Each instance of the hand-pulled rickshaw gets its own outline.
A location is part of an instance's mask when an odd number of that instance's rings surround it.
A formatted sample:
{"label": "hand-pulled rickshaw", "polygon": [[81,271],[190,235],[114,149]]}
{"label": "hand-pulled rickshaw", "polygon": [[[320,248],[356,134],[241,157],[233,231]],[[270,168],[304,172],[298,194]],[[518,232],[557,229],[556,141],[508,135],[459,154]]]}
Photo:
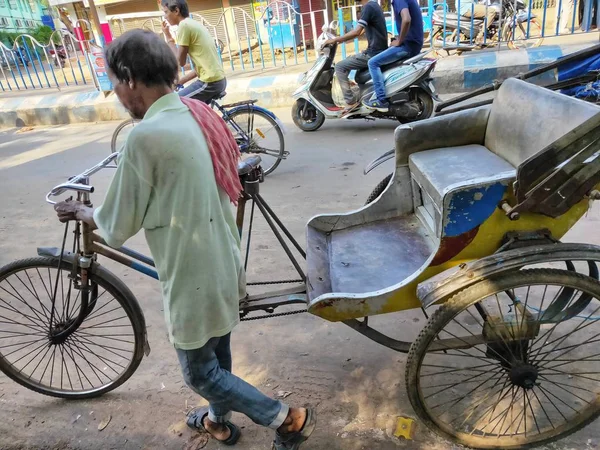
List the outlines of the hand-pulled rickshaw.
{"label": "hand-pulled rickshaw", "polygon": [[[586,214],[592,200],[600,199],[600,107],[513,79],[504,82],[492,104],[401,126],[395,132],[395,171],[391,178],[366,206],[348,213],[315,215],[306,226],[306,247],[300,246],[258,192],[262,176],[259,157],[251,157],[240,163],[239,172],[244,190],[238,209],[238,225],[242,233],[245,216],[250,215],[250,232],[256,207],[261,212],[298,272],[298,280],[249,282],[249,290],[258,285],[267,292],[245,296],[240,302],[241,318],[252,319],[306,311],[329,321],[340,322],[386,347],[408,354],[405,376],[409,399],[419,419],[440,435],[475,448],[523,448],[561,438],[585,426],[600,415],[600,287],[599,276],[600,246],[559,241]],[[148,347],[143,313],[131,291],[96,260],[100,254],[154,277],[153,260],[127,248],[111,249],[83,224],[77,223],[72,251],[61,249],[39,248],[40,257],[13,263],[0,270],[1,316],[13,315],[0,336],[0,369],[18,383],[45,394],[68,398],[94,397],[116,388],[132,375]],[[414,342],[401,342],[371,327],[368,317],[417,308],[433,312]],[[115,160],[117,154],[50,192],[49,197],[74,189],[82,201],[90,201],[89,176]],[[31,329],[36,332],[46,356],[27,362],[37,350],[18,344],[29,342]],[[67,383],[63,367],[57,370],[46,354],[74,369]],[[275,291],[263,287],[272,283],[285,285]],[[304,265],[295,258],[294,251],[307,258]],[[121,316],[111,321],[110,310]],[[286,313],[274,311],[286,305]]]}

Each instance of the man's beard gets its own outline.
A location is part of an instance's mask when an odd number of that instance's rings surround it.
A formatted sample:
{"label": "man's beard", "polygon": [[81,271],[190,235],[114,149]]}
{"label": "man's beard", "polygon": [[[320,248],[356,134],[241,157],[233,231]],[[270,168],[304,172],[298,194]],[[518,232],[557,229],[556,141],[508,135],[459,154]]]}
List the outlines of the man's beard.
{"label": "man's beard", "polygon": [[131,117],[132,118],[136,120],[142,120],[143,118],[143,114],[135,113],[135,112],[131,110],[127,110],[129,114]]}
{"label": "man's beard", "polygon": [[131,117],[136,120],[142,120],[146,112],[144,107],[144,103],[140,95],[137,97],[133,98],[128,106],[124,105]]}

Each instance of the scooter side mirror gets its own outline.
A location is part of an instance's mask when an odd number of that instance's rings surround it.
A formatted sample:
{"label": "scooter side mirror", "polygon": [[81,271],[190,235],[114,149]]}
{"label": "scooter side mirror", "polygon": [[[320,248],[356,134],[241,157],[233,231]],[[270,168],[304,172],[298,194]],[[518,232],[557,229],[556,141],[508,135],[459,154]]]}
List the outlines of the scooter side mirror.
{"label": "scooter side mirror", "polygon": [[322,27],[322,31],[326,33],[331,33],[333,34],[336,29],[337,31],[338,26],[338,22],[337,20],[333,20],[329,25],[325,24]]}

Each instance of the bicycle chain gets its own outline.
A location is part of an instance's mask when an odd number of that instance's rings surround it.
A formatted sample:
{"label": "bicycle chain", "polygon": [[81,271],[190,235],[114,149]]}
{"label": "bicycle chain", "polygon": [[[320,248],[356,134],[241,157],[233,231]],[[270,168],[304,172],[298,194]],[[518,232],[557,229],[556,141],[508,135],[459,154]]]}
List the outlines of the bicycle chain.
{"label": "bicycle chain", "polygon": [[273,281],[255,282],[247,283],[248,286],[271,285],[278,284],[289,284],[300,283],[304,283],[304,281],[302,280],[285,280],[283,281]]}
{"label": "bicycle chain", "polygon": [[297,314],[301,314],[306,312],[309,310],[298,310],[296,311],[286,312],[282,313],[278,313],[268,314],[260,316],[250,317],[243,317],[239,320],[241,321],[249,321],[262,319],[278,317],[295,315]]}

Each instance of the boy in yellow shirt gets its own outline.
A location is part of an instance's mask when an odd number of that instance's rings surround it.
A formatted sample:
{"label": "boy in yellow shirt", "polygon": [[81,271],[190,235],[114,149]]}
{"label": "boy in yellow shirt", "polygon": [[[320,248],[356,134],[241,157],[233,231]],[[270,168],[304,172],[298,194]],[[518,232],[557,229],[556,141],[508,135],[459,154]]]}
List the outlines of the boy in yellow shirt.
{"label": "boy in yellow shirt", "polygon": [[[181,67],[186,65],[188,55],[194,66],[194,70],[179,79],[178,83],[183,84],[197,77],[198,79],[180,91],[179,96],[193,98],[209,104],[214,99],[224,92],[227,84],[224,71],[219,58],[214,40],[207,29],[199,22],[189,18],[189,8],[185,0],[160,0],[167,24],[163,22],[163,32]],[[173,38],[168,25],[173,26],[178,26],[177,39]]]}

